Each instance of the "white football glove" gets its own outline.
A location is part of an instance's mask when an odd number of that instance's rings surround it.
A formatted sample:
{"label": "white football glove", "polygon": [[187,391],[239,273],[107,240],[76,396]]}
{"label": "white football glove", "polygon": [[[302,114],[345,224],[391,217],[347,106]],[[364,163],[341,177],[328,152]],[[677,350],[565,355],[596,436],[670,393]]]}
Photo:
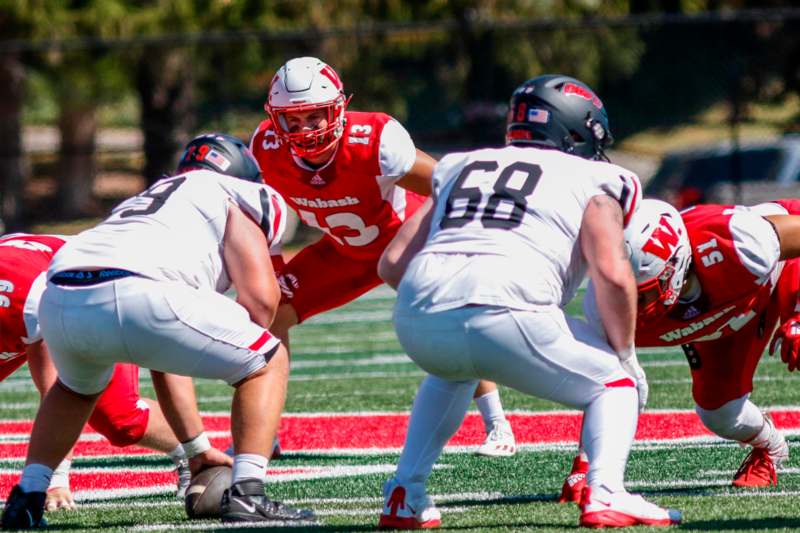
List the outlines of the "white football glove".
{"label": "white football glove", "polygon": [[635,351],[632,349],[623,354],[618,354],[622,368],[635,379],[638,395],[639,412],[642,413],[644,411],[648,398],[649,392],[649,388],[644,370],[640,365],[636,356]]}

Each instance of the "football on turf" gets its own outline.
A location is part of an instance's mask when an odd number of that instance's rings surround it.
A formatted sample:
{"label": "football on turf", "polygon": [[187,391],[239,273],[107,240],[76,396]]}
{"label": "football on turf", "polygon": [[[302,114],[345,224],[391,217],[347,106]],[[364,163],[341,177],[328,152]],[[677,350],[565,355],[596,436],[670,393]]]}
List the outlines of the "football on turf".
{"label": "football on turf", "polygon": [[189,518],[221,517],[220,506],[223,492],[230,487],[232,479],[232,469],[227,466],[215,466],[202,471],[193,477],[186,493],[185,504],[186,512]]}

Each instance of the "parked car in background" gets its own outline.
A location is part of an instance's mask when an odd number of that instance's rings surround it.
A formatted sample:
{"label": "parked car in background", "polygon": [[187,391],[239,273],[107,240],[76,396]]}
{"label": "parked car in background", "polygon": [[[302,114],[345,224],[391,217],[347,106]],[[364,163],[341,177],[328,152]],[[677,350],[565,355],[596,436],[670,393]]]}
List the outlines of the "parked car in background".
{"label": "parked car in background", "polygon": [[800,135],[789,135],[775,139],[753,142],[741,142],[737,151],[730,142],[667,154],[653,177],[645,188],[645,195],[662,199],[681,209],[699,203],[722,203],[753,204],[780,197],[800,196]]}

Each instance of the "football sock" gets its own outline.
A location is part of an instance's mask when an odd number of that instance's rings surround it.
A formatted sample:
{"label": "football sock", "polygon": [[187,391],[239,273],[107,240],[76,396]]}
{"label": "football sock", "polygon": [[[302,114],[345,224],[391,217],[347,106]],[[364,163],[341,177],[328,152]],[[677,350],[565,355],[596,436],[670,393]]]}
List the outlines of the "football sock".
{"label": "football sock", "polygon": [[167,454],[176,466],[182,461],[186,460],[186,456],[182,446],[179,442],[176,447],[171,451]]}
{"label": "football sock", "polygon": [[49,488],[54,488],[58,487],[69,488],[69,472],[71,465],[71,460],[67,459],[64,459],[53,472],[49,485]]}
{"label": "football sock", "polygon": [[632,444],[638,421],[638,397],[636,387],[609,387],[585,409],[584,414],[581,442],[589,461],[589,471],[587,475],[587,484],[592,487],[604,485],[612,492],[624,490],[623,480],[628,456]]}
{"label": "football sock", "polygon": [[752,443],[751,441],[759,440],[759,433],[770,430],[766,426],[764,416],[757,406],[748,399],[749,395],[745,395],[739,398],[729,401],[717,409],[707,410],[697,406],[695,410],[706,427],[720,437],[745,443]]}
{"label": "football sock", "polygon": [[33,463],[25,466],[19,484],[20,488],[25,492],[46,492],[53,474],[53,470],[46,465]]}
{"label": "football sock", "polygon": [[487,433],[493,429],[496,423],[505,420],[505,414],[500,399],[499,392],[496,388],[494,391],[484,394],[474,400],[483,420]]}
{"label": "football sock", "polygon": [[268,458],[257,454],[236,454],[233,461],[232,484],[247,479],[258,479],[264,482],[266,475],[266,471],[268,463]]}
{"label": "football sock", "polygon": [[461,425],[474,393],[477,381],[452,382],[428,375],[421,384],[413,404],[405,443],[397,466],[396,477],[400,483],[420,482],[425,483],[444,446]]}

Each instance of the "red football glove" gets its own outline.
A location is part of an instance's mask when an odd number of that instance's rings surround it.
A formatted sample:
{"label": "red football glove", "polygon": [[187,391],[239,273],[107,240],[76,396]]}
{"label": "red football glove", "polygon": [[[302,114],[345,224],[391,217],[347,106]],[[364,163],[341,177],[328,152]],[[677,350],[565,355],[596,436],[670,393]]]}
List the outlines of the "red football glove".
{"label": "red football glove", "polygon": [[775,333],[769,347],[769,354],[773,355],[779,348],[782,361],[787,364],[788,369],[790,372],[800,367],[800,315],[795,315],[784,322]]}

